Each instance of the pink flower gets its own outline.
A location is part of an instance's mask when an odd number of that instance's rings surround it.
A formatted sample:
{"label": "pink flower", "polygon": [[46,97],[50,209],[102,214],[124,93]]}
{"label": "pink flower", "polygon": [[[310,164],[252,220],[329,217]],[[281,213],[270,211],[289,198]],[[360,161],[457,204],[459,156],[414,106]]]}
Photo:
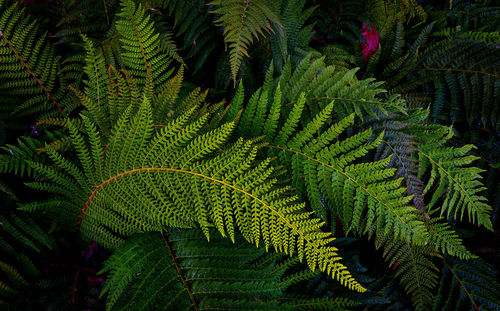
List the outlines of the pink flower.
{"label": "pink flower", "polygon": [[373,54],[377,51],[379,43],[379,39],[378,32],[375,28],[371,22],[369,27],[364,23],[361,28],[361,33],[363,37],[366,42],[360,39],[361,51],[366,63],[371,58]]}

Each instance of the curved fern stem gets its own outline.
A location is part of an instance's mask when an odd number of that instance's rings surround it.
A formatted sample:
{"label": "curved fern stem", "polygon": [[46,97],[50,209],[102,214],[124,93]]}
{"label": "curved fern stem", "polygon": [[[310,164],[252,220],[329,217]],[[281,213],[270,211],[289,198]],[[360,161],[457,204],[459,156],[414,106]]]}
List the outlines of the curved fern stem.
{"label": "curved fern stem", "polygon": [[255,201],[261,204],[267,208],[291,228],[293,232],[315,247],[315,249],[320,250],[320,248],[317,244],[306,236],[298,227],[291,223],[289,219],[284,216],[271,206],[253,194],[246,191],[226,182],[203,174],[185,170],[172,168],[153,167],[151,168],[145,168],[135,169],[118,174],[104,181],[96,187],[85,204],[78,221],[77,230],[79,230],[82,224],[83,218],[93,199],[101,188],[113,181],[124,176],[136,173],[151,171],[175,172],[176,173],[188,174],[215,182],[239,192],[251,198]]}

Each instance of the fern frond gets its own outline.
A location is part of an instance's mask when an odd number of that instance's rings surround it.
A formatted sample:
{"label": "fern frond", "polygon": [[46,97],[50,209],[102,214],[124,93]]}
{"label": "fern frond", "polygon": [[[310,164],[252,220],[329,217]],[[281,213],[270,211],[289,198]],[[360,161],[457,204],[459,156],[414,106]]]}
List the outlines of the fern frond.
{"label": "fern frond", "polygon": [[279,18],[274,9],[269,3],[259,0],[249,0],[245,1],[235,0],[215,0],[208,4],[217,7],[211,12],[220,16],[216,21],[217,25],[224,27],[224,32],[225,42],[229,44],[230,52],[231,73],[235,86],[240,65],[244,57],[249,57],[248,50],[249,46],[260,36],[264,36],[264,31],[269,32],[272,24],[279,24]]}
{"label": "fern frond", "polygon": [[433,300],[433,295],[432,291],[437,284],[438,280],[437,272],[439,271],[432,261],[428,257],[433,250],[427,246],[413,246],[403,241],[398,241],[394,240],[389,237],[376,237],[375,244],[377,248],[383,248],[383,258],[396,270],[395,274],[400,280],[400,282],[404,289],[410,296],[416,310],[428,310],[432,304]]}
{"label": "fern frond", "polygon": [[444,265],[441,277],[439,291],[434,300],[433,310],[439,310],[448,311],[461,309],[466,310],[500,310],[500,289],[497,281],[493,276],[497,273],[496,269],[482,259],[478,259],[466,261],[460,261],[444,258]]}
{"label": "fern frond", "polygon": [[109,122],[114,120],[107,118],[110,113],[108,110],[110,107],[104,103],[108,103],[107,94],[107,81],[108,75],[107,75],[102,50],[96,51],[93,42],[84,35],[81,36],[85,44],[86,55],[84,71],[87,78],[84,82],[85,100],[81,92],[79,97],[82,101],[85,107],[94,118],[95,121],[103,131],[110,128]]}
{"label": "fern frond", "polygon": [[426,222],[426,226],[431,237],[429,244],[431,245],[435,244],[434,249],[441,249],[445,253],[457,257],[461,259],[466,259],[477,258],[477,256],[472,254],[469,250],[466,249],[458,235],[451,227],[448,223],[439,221],[441,220],[436,218]]}
{"label": "fern frond", "polygon": [[[422,143],[418,152],[418,156],[420,164],[419,171],[419,178],[423,178],[428,170],[430,171],[423,193],[428,193],[432,195],[431,200],[428,205],[429,213],[439,212],[440,216],[445,215],[452,218],[462,220],[465,213],[470,222],[484,226],[493,231],[490,217],[491,207],[486,203],[487,199],[479,194],[486,188],[480,183],[481,178],[480,174],[482,170],[476,167],[470,167],[469,164],[476,160],[476,156],[468,155],[470,150],[475,147],[472,145],[467,145],[459,148],[451,147],[445,147],[442,145],[454,135],[450,128],[443,136]],[[441,202],[440,206],[436,203]]]}
{"label": "fern frond", "polygon": [[303,26],[312,15],[317,7],[315,6],[304,9],[306,2],[303,0],[293,0],[291,1],[286,1],[282,5],[282,9],[280,15],[281,23],[283,26],[281,32],[278,27],[273,27],[274,32],[271,38],[271,49],[273,53],[273,62],[276,70],[281,73],[283,66],[288,58],[296,65],[302,56],[300,52],[302,50],[307,50],[309,42],[313,34],[313,25]]}
{"label": "fern frond", "polygon": [[380,111],[385,114],[389,112],[394,112],[405,113],[406,109],[406,105],[404,101],[396,96],[392,97],[388,100],[378,100],[377,95],[386,91],[380,88],[382,82],[376,82],[373,78],[362,80],[358,80],[355,75],[357,69],[348,70],[344,68],[339,68],[332,66],[327,66],[324,62],[324,57],[313,59],[312,54],[308,54],[299,64],[292,74],[291,69],[291,63],[286,63],[280,82],[285,99],[292,102],[296,101],[301,93],[305,93],[305,96],[309,103],[309,109],[317,112],[334,100],[334,110],[340,120],[355,112],[360,118],[364,118],[367,114],[377,118],[376,112]]}
{"label": "fern frond", "polygon": [[433,43],[426,48],[412,70],[418,73],[421,86],[432,85],[435,90],[432,108],[432,115],[434,119],[455,122],[464,120],[471,124],[480,120],[485,127],[494,131],[498,131],[498,120],[500,120],[500,113],[497,107],[498,97],[500,86],[498,82],[500,77],[499,65],[500,53],[497,48],[485,42],[467,38],[459,35]]}
{"label": "fern frond", "polygon": [[[212,16],[209,12],[211,6],[207,5],[207,1],[203,0],[193,0],[189,1],[177,0],[141,0],[145,7],[152,7],[156,9],[164,9],[163,14],[168,15],[174,24],[167,28],[165,22],[159,22],[158,26],[162,29],[162,37],[166,29],[173,29],[175,33],[176,37],[181,37],[182,42],[181,46],[184,51],[183,55],[186,60],[191,59],[195,62],[191,73],[197,73],[205,65],[208,58],[214,56],[214,52],[221,42],[217,32],[217,28],[213,23]],[[162,46],[165,46],[163,38],[160,38]]]}
{"label": "fern frond", "polygon": [[285,290],[293,283],[310,277],[311,271],[284,277],[284,272],[297,263],[294,259],[281,261],[279,256],[267,254],[261,249],[257,250],[248,245],[234,244],[212,232],[213,240],[208,244],[202,233],[197,230],[182,230],[163,233],[149,233],[137,234],[117,249],[111,257],[107,260],[101,273],[109,273],[102,295],[107,294],[107,309],[132,309],[139,306],[147,308],[162,305],[168,310],[176,310],[181,307],[200,309],[216,308],[222,310],[237,308],[241,309],[264,310],[274,309],[285,310],[308,310],[312,308],[326,310],[345,310],[359,305],[345,298],[312,298],[305,296],[297,296],[285,294]]}
{"label": "fern frond", "polygon": [[183,65],[186,66],[185,62],[179,54],[179,51],[173,37],[174,37],[174,35],[172,31],[168,28],[166,26],[162,25],[159,40],[160,38],[160,45],[161,49],[167,53],[171,58],[175,59],[178,63]]}
{"label": "fern frond", "polygon": [[3,236],[7,235],[11,236],[9,238],[16,241],[25,247],[27,247],[39,252],[41,247],[50,249],[54,247],[55,243],[53,239],[46,234],[30,217],[20,217],[14,213],[12,213],[8,216],[0,215],[0,222],[2,223],[1,230]]}
{"label": "fern frond", "polygon": [[[109,117],[108,115],[110,125],[114,124],[130,104],[133,107],[134,111],[139,107],[142,100],[142,91],[135,78],[126,71],[124,70],[119,70],[113,66],[109,66],[107,73],[107,91],[108,103],[105,105],[109,106]],[[95,119],[98,116],[94,116]]]}
{"label": "fern frond", "polygon": [[19,3],[10,4],[3,0],[0,3],[0,57],[0,99],[2,104],[7,103],[17,96],[28,96],[25,100],[16,107],[16,111],[22,114],[26,113],[54,111],[62,113],[66,103],[65,95],[67,91],[64,82],[58,74],[60,67],[59,58],[54,53],[54,49],[47,39],[46,35],[41,32],[36,21],[25,15],[25,9],[20,7]]}
{"label": "fern frond", "polygon": [[[373,138],[371,129],[340,141],[339,137],[354,121],[354,113],[333,126],[328,123],[335,105],[333,102],[320,111],[311,121],[299,125],[303,112],[306,99],[303,93],[287,116],[282,119],[283,126],[279,132],[266,131],[265,125],[269,124],[279,117],[283,109],[279,86],[269,109],[267,99],[267,90],[259,90],[252,96],[239,124],[239,131],[248,137],[257,137],[265,134],[269,156],[279,156],[280,164],[291,168],[290,176],[294,186],[304,198],[308,199],[314,211],[323,219],[327,219],[327,215],[340,216],[349,228],[366,232],[373,224],[377,224],[377,232],[385,235],[390,233],[396,238],[404,239],[414,244],[424,244],[426,237],[426,230],[417,210],[408,204],[411,200],[411,196],[407,196],[405,188],[400,187],[401,179],[393,179],[395,169],[385,169],[391,157],[379,161],[368,163],[356,163],[356,160],[361,158],[380,144],[384,133]],[[274,110],[268,114],[268,109]]]}
{"label": "fern frond", "polygon": [[26,291],[32,290],[36,287],[33,283],[41,274],[39,268],[34,265],[31,259],[26,255],[35,256],[40,255],[41,251],[49,250],[55,247],[55,240],[50,236],[28,215],[16,212],[11,213],[4,213],[0,215],[0,254],[2,259],[0,262],[0,306],[6,304],[11,307],[26,299]]}
{"label": "fern frond", "polygon": [[[50,207],[47,201],[24,204],[23,210],[36,210],[44,208],[49,212],[64,217],[66,223],[74,223],[84,236],[110,248],[116,248],[123,242],[123,238],[142,231],[160,231],[169,226],[186,228],[199,226],[209,240],[209,228],[215,226],[223,236],[229,235],[234,241],[236,229],[241,232],[247,241],[258,246],[263,241],[266,249],[272,246],[278,251],[304,258],[312,270],[316,268],[329,274],[346,286],[359,291],[364,290],[352,277],[339,260],[336,249],[328,245],[334,238],[329,234],[321,231],[322,222],[304,210],[304,204],[298,202],[296,196],[289,195],[289,188],[277,187],[275,179],[270,178],[274,168],[269,166],[270,159],[255,163],[256,150],[250,143],[240,140],[232,147],[215,157],[210,155],[227,140],[235,124],[229,123],[203,135],[195,136],[208,118],[204,117],[190,124],[188,118],[179,118],[155,133],[153,128],[150,103],[145,98],[136,116],[130,116],[130,107],[122,115],[113,130],[105,153],[98,130],[88,118],[83,117],[89,142],[75,129],[70,127],[71,137],[80,162],[81,170],[65,164],[60,171],[31,161],[32,168],[50,181],[29,183],[30,187],[51,192],[56,195]],[[58,153],[52,150],[49,155],[58,164],[67,163]]]}
{"label": "fern frond", "polygon": [[22,137],[18,139],[18,145],[13,145],[9,144],[3,147],[1,147],[2,153],[0,153],[0,173],[13,173],[20,176],[29,175],[27,176],[32,176],[32,169],[26,162],[27,160],[36,161],[41,163],[45,163],[45,157],[38,155],[38,148],[42,148],[43,144],[40,140],[28,137]]}
{"label": "fern frond", "polygon": [[212,232],[212,239],[209,244],[202,233],[197,230],[183,230],[166,233],[149,233],[137,234],[117,249],[111,257],[107,260],[101,273],[109,272],[106,285],[101,295],[108,293],[106,310],[117,309],[153,308],[160,305],[169,310],[177,310],[181,308],[192,308],[196,310],[215,308],[221,310],[240,308],[256,310],[282,309],[288,310],[287,306],[279,303],[275,298],[283,293],[287,286],[281,280],[281,274],[273,260],[261,265],[254,264],[255,260],[266,256],[264,250],[257,250],[246,245],[234,244]]}
{"label": "fern frond", "polygon": [[142,86],[145,84],[148,73],[150,70],[155,86],[155,90],[158,91],[164,87],[173,70],[169,68],[171,61],[167,54],[163,53],[160,45],[159,34],[155,33],[154,23],[150,20],[150,16],[144,10],[140,4],[136,6],[134,2],[130,0],[123,0],[121,3],[122,8],[121,12],[117,14],[120,18],[116,21],[116,29],[121,36],[122,50],[121,56],[126,67],[138,80],[138,84]]}
{"label": "fern frond", "polygon": [[434,215],[429,215],[428,204],[428,199],[425,195],[425,186],[428,185],[426,177],[429,173],[430,167],[419,160],[418,155],[422,150],[421,146],[427,144],[433,144],[433,151],[446,148],[441,138],[448,133],[448,128],[437,125],[430,125],[422,122],[428,117],[428,110],[410,110],[409,115],[396,118],[392,116],[384,117],[371,124],[376,131],[385,131],[385,136],[383,142],[377,149],[375,159],[381,159],[393,156],[388,166],[397,168],[396,176],[405,178],[409,194],[413,195],[413,201],[418,210],[428,219],[424,223],[429,235],[427,242],[435,249],[440,250],[444,253],[464,259],[476,257],[464,247],[461,240],[448,223],[441,217]]}

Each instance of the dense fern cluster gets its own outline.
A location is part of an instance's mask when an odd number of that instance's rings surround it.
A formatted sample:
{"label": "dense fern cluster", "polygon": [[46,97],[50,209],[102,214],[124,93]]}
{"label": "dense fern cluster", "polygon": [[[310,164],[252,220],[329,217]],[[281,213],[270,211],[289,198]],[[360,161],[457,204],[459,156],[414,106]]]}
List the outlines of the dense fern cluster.
{"label": "dense fern cluster", "polygon": [[354,1],[252,0],[181,1],[175,0],[65,1],[41,3],[0,0],[0,234],[0,306],[5,309],[182,310],[500,310],[498,274],[499,150],[500,55],[498,45],[499,8],[486,1],[447,1],[443,5],[429,1],[387,0]]}

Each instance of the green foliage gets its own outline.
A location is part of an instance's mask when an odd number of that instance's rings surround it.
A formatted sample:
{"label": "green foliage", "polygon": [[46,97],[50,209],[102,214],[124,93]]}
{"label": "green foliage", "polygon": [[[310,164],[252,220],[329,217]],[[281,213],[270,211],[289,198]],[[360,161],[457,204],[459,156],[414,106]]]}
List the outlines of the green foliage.
{"label": "green foliage", "polygon": [[[498,63],[498,9],[489,2],[451,1],[444,4],[410,0],[330,1],[192,0],[54,1],[24,4],[0,0],[0,195],[5,202],[0,213],[0,300],[6,309],[35,308],[97,309],[107,301],[107,310],[157,309],[378,310],[498,310],[497,254],[498,202]],[[67,251],[77,254],[78,262],[61,257]],[[82,252],[80,244],[93,241],[92,248]]]}
{"label": "green foliage", "polygon": [[47,28],[51,27],[52,33],[51,37],[55,39],[55,44],[75,44],[79,42],[81,34],[85,34],[89,37],[95,40],[102,39],[106,33],[118,8],[117,5],[120,1],[112,0],[105,1],[95,0],[88,0],[86,1],[66,1],[62,2],[60,7],[51,8],[50,12],[47,12],[50,17],[49,23],[55,23],[44,26]]}
{"label": "green foliage", "polygon": [[317,7],[310,7],[304,10],[305,1],[301,0],[292,0],[288,1],[283,1],[280,15],[283,28],[281,33],[277,27],[273,27],[274,32],[271,38],[271,47],[273,54],[273,61],[276,69],[279,73],[289,57],[294,64],[299,62],[302,57],[302,53],[307,50],[307,46],[313,34],[313,25],[304,25],[314,12]]}
{"label": "green foliage", "polygon": [[[440,212],[440,216],[444,215],[462,220],[465,212],[470,222],[482,225],[491,230],[493,229],[489,215],[491,211],[491,207],[486,203],[486,198],[477,194],[485,189],[480,182],[482,170],[476,167],[465,167],[479,158],[468,154],[474,146],[468,145],[458,148],[449,147],[445,148],[441,147],[453,135],[453,131],[449,131],[435,141],[429,139],[420,145],[419,156],[420,165],[419,169],[420,177],[430,168],[430,174],[423,192],[425,194],[431,190],[435,183],[437,186],[432,194],[432,198],[428,205],[429,215],[435,211]],[[440,207],[435,207],[437,200],[444,200]],[[444,189],[448,190],[443,195]]]}
{"label": "green foliage", "polygon": [[177,0],[157,0],[152,1],[142,1],[146,6],[158,9],[163,9],[165,14],[174,20],[169,23],[162,18],[159,25],[161,28],[160,36],[164,35],[165,31],[163,26],[170,25],[175,31],[177,37],[182,36],[182,43],[179,45],[182,49],[184,53],[182,53],[184,60],[194,59],[193,73],[198,73],[209,57],[215,57],[214,54],[219,39],[217,36],[216,26],[211,23],[210,6],[206,5],[206,1],[200,0],[187,1]]}
{"label": "green foliage", "polygon": [[500,310],[500,289],[497,280],[493,277],[497,273],[496,269],[483,260],[478,259],[471,261],[462,261],[450,260],[447,258],[442,260],[445,261],[438,294],[435,298],[434,303],[433,310],[456,310],[460,309],[467,310]]}
{"label": "green foliage", "polygon": [[[497,30],[498,18],[495,12],[499,12],[499,7],[468,3],[468,1],[454,1],[448,11],[434,11],[426,23],[416,22],[404,24],[400,18],[392,18],[390,5],[382,5],[386,13],[376,15],[383,20],[377,22],[372,18],[380,36],[380,46],[370,60],[366,63],[362,57],[358,57],[356,65],[362,67],[360,71],[365,78],[376,76],[380,80],[386,81],[386,87],[393,93],[400,94],[408,103],[410,107],[426,107],[431,103],[431,115],[434,119],[454,124],[465,121],[470,125],[480,121],[486,128],[497,132],[499,113],[497,108],[498,96],[498,59],[500,55],[495,43],[498,36]],[[352,53],[359,50],[359,42],[353,38],[346,48]],[[321,50],[327,53],[335,53],[326,49]],[[365,40],[357,33],[358,40]]]}
{"label": "green foliage", "polygon": [[209,3],[217,8],[212,11],[220,17],[215,21],[217,25],[224,27],[224,34],[225,42],[229,45],[230,51],[231,74],[235,84],[238,71],[244,56],[249,57],[248,48],[259,35],[264,37],[264,31],[269,32],[272,24],[279,24],[279,18],[274,9],[271,3],[260,0],[243,1],[235,0],[216,0]]}
{"label": "green foliage", "polygon": [[[297,126],[301,117],[305,102],[304,93],[288,116],[280,132],[275,135],[275,129],[280,115],[281,97],[280,89],[278,87],[270,112],[267,112],[267,98],[265,89],[259,98],[254,94],[242,116],[240,126],[243,133],[251,132],[253,136],[266,135],[265,140],[269,142],[268,148],[272,149],[269,155],[277,155],[284,166],[291,167],[292,183],[296,189],[307,197],[314,211],[325,220],[328,214],[333,216],[340,215],[347,226],[365,232],[374,224],[378,224],[377,231],[386,235],[389,231],[394,238],[404,238],[413,243],[422,245],[425,241],[425,229],[415,208],[407,205],[412,198],[406,195],[406,189],[399,187],[402,179],[390,180],[396,169],[385,169],[390,158],[371,163],[355,164],[356,159],[363,157],[370,150],[379,145],[383,136],[372,137],[371,129],[344,140],[338,140],[339,135],[354,121],[354,113],[334,125],[325,128],[325,123],[331,114],[334,104],[328,105],[300,130]],[[268,115],[268,119],[263,119],[263,115]],[[257,111],[251,116],[253,110]]]}
{"label": "green foliage", "polygon": [[[270,177],[274,170],[269,165],[269,160],[255,162],[256,149],[248,142],[240,140],[219,156],[209,156],[229,138],[234,124],[228,123],[215,130],[196,136],[208,117],[203,117],[194,122],[188,122],[193,109],[155,133],[153,128],[151,105],[145,97],[136,115],[130,115],[130,107],[125,111],[114,127],[106,147],[102,143],[95,126],[88,118],[83,117],[89,143],[73,126],[69,127],[72,143],[77,153],[80,169],[52,149],[48,150],[49,157],[64,171],[59,171],[39,163],[31,162],[32,168],[51,182],[29,182],[31,188],[48,191],[57,195],[49,201],[33,202],[23,205],[22,209],[32,211],[42,210],[63,216],[67,223],[78,220],[77,227],[85,237],[112,249],[117,247],[123,242],[123,238],[142,231],[160,231],[169,226],[185,228],[199,226],[209,240],[209,228],[214,225],[223,236],[227,235],[234,241],[236,227],[248,242],[258,245],[263,242],[267,250],[271,245],[277,251],[304,258],[312,270],[316,268],[327,273],[349,288],[360,291],[364,290],[352,277],[343,265],[337,262],[339,258],[335,248],[327,245],[333,240],[330,234],[320,231],[322,223],[319,219],[312,218],[295,196],[289,194],[289,188],[276,186],[277,180]],[[126,193],[122,192],[123,187],[130,190]]]}
{"label": "green foliage", "polygon": [[[65,86],[65,82],[62,75],[58,75],[60,68],[60,59],[54,53],[54,49],[47,39],[47,34],[40,30],[37,22],[25,14],[25,9],[18,3],[10,5],[3,0],[0,3],[0,61],[0,105],[11,108],[6,111],[11,112],[15,111],[25,115],[58,111],[62,113],[68,99],[67,95],[68,91]],[[20,96],[26,96],[25,100],[20,100]]]}
{"label": "green foliage", "polygon": [[[402,145],[389,148],[389,156],[378,161],[357,163],[356,160],[365,157],[369,151],[379,147],[384,139],[384,132],[374,137],[371,129],[343,139],[341,134],[354,123],[354,113],[331,126],[328,121],[334,108],[334,102],[330,103],[307,123],[303,122],[306,99],[304,93],[288,112],[283,102],[280,85],[275,89],[273,97],[267,95],[273,92],[267,79],[263,88],[252,95],[240,119],[239,135],[256,138],[263,135],[268,156],[277,156],[281,165],[290,168],[289,179],[301,196],[309,202],[312,208],[321,218],[328,220],[334,231],[336,224],[335,218],[340,217],[345,228],[362,233],[376,234],[379,246],[383,245],[387,259],[402,265],[396,276],[402,275],[401,282],[406,292],[410,294],[417,310],[427,310],[432,303],[432,290],[437,284],[437,270],[432,262],[425,257],[439,250],[445,253],[462,258],[475,258],[463,245],[462,241],[448,224],[439,222],[439,218],[426,221],[424,217],[428,213],[434,217],[433,207],[437,198],[428,202],[425,214],[409,204],[412,200],[405,188],[400,187],[402,178],[393,179],[396,168],[386,169],[391,161],[391,155],[401,160],[401,153],[405,153],[406,161],[414,166],[419,163],[416,169],[406,172],[405,177],[419,182],[427,173],[430,177],[426,187],[413,187],[411,193],[423,197],[433,185],[432,180],[438,176],[441,180],[441,189],[434,190],[439,194],[446,188],[451,193],[443,198],[435,196],[443,201],[442,208],[468,208],[474,217],[469,218],[472,223],[477,218],[489,219],[490,206],[483,204],[484,198],[475,194],[482,190],[477,182],[479,175],[466,173],[478,171],[477,167],[466,167],[475,157],[466,155],[472,146],[466,146],[460,149],[444,147],[449,131],[446,127],[399,123],[389,124],[384,121],[384,127],[389,130],[388,141]],[[452,201],[450,206],[448,196],[472,198],[468,203]],[[240,106],[243,89],[241,85],[234,99],[236,109]],[[421,117],[416,114],[402,118],[408,123],[411,117],[416,123],[427,115],[424,111]],[[432,166],[424,160],[428,151],[431,155]],[[419,133],[418,139],[411,139],[411,134]],[[279,132],[275,132],[276,124],[282,124]],[[394,166],[405,165],[396,160]],[[489,223],[477,222],[491,228]],[[456,179],[449,179],[457,174]]]}
{"label": "green foliage", "polygon": [[107,293],[108,309],[154,308],[154,306],[163,306],[167,309],[179,310],[180,306],[184,308],[230,310],[236,308],[254,310],[309,310],[313,308],[324,310],[342,310],[358,305],[346,298],[322,298],[312,299],[285,293],[288,287],[298,282],[312,278],[318,273],[300,270],[291,274],[284,273],[297,266],[297,259],[284,260],[281,256],[266,254],[263,249],[256,250],[248,245],[237,243],[235,248],[228,240],[214,234],[209,244],[199,230],[184,230],[164,233],[143,233],[137,234],[124,244],[107,260],[101,273],[109,273],[107,282],[102,294]]}
{"label": "green foliage", "polygon": [[317,105],[310,104],[307,107],[313,111],[317,111],[333,101],[334,110],[339,119],[344,118],[355,112],[360,118],[364,118],[367,114],[376,117],[376,112],[380,111],[386,114],[389,112],[404,112],[406,107],[404,102],[397,96],[393,96],[386,100],[380,100],[375,96],[386,91],[380,88],[382,82],[375,82],[374,78],[358,80],[355,75],[357,69],[353,69],[349,70],[345,68],[332,66],[327,66],[324,62],[324,57],[314,59],[310,53],[300,62],[292,73],[290,61],[286,64],[280,79],[283,94],[286,101],[293,101],[298,99],[300,94],[304,91],[307,101]]}
{"label": "green foliage", "polygon": [[116,15],[120,18],[116,21],[116,29],[121,36],[120,40],[123,51],[121,54],[126,69],[137,78],[139,85],[144,86],[149,70],[155,83],[157,92],[164,86],[172,71],[173,70],[168,68],[171,61],[167,54],[163,54],[158,38],[160,34],[154,33],[154,23],[150,20],[150,16],[145,12],[140,4],[136,6],[134,2],[130,0],[121,1],[122,11]]}
{"label": "green foliage", "polygon": [[420,77],[421,81],[432,81],[436,90],[432,108],[432,116],[437,119],[448,120],[454,123],[458,121],[465,120],[471,123],[478,119],[482,121],[485,126],[494,130],[498,130],[499,111],[497,106],[500,87],[498,80],[500,73],[497,63],[490,59],[499,59],[500,53],[497,48],[485,42],[468,38],[459,33],[450,38],[440,41],[428,46],[416,66],[421,72]]}
{"label": "green foliage", "polygon": [[244,244],[238,243],[234,246],[226,239],[218,237],[214,231],[208,244],[203,234],[197,230],[185,230],[176,232],[160,233],[145,233],[135,235],[118,249],[106,262],[102,272],[109,272],[108,280],[102,294],[107,293],[107,309],[133,309],[139,307],[148,309],[163,305],[167,309],[177,310],[181,308],[207,309],[214,308],[221,310],[238,308],[242,309],[261,310],[279,309],[281,310],[298,309],[286,304],[294,301],[281,301],[281,297],[288,286],[294,282],[308,276],[311,272],[284,277],[284,273],[290,264],[296,261],[279,263],[275,257],[267,254],[262,250],[257,250]]}
{"label": "green foliage", "polygon": [[438,279],[436,273],[438,269],[430,259],[429,255],[433,250],[426,246],[414,246],[402,241],[394,241],[390,239],[376,239],[376,244],[377,248],[383,247],[383,258],[396,270],[395,274],[405,290],[410,296],[416,310],[429,310],[433,298],[432,289],[436,286]]}
{"label": "green foliage", "polygon": [[38,284],[33,284],[33,282],[41,277],[42,273],[39,266],[34,262],[36,257],[54,248],[56,244],[53,238],[46,233],[33,219],[24,213],[14,213],[0,213],[0,252],[1,256],[0,265],[0,307],[6,309],[17,306],[22,308],[26,299],[25,295],[27,291],[31,292],[31,297],[28,299],[37,300],[34,296],[37,291],[43,291],[43,287]]}
{"label": "green foliage", "polygon": [[8,144],[2,148],[2,152],[0,155],[0,172],[5,173],[13,173],[20,176],[29,175],[33,172],[31,168],[26,162],[26,159],[32,159],[38,162],[43,163],[45,162],[42,158],[37,156],[37,149],[43,147],[42,143],[38,140],[28,137],[22,137],[18,139],[18,146]]}

